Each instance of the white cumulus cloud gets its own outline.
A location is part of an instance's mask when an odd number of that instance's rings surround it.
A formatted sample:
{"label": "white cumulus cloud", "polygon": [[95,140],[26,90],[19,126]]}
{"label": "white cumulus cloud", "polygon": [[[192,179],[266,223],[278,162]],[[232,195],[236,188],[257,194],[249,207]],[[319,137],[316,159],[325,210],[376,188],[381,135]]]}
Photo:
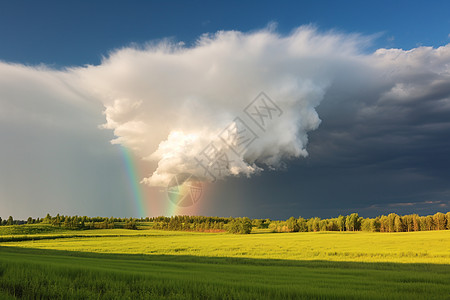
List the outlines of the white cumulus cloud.
{"label": "white cumulus cloud", "polygon": [[[270,28],[252,32],[224,31],[201,36],[193,46],[167,41],[139,48],[128,47],[114,51],[98,65],[80,67],[59,71],[0,63],[1,86],[0,115],[4,119],[17,115],[27,118],[37,118],[63,123],[66,117],[57,120],[58,107],[68,107],[59,103],[70,100],[72,106],[84,106],[84,99],[103,104],[106,122],[102,127],[114,131],[115,139],[111,142],[123,145],[154,167],[154,172],[141,180],[148,185],[165,186],[177,173],[191,173],[199,177],[211,179],[199,163],[206,160],[206,151],[214,149],[225,156],[225,169],[213,172],[217,178],[242,174],[248,176],[266,169],[282,168],[290,159],[307,156],[308,133],[318,128],[321,121],[316,109],[324,99],[329,99],[326,115],[333,119],[356,115],[360,120],[370,120],[381,115],[391,118],[407,118],[413,103],[436,100],[439,107],[450,107],[448,96],[450,60],[450,45],[438,48],[420,47],[407,51],[399,49],[380,49],[370,54],[363,52],[370,38],[333,32],[321,33],[311,27],[301,27],[286,35],[281,35]],[[271,111],[259,106],[261,115],[273,113],[262,128],[243,111],[263,91],[279,109]],[[40,103],[34,102],[32,93],[26,91],[34,86],[41,92]],[[249,144],[238,135],[243,129],[252,133]],[[43,109],[50,104],[54,112],[51,117],[45,117],[49,110]],[[242,151],[236,154],[233,150],[243,144]],[[30,83],[24,89],[21,84],[22,79]],[[429,104],[429,111],[437,108]],[[224,129],[228,139],[224,143]],[[65,110],[61,115],[71,115]]]}
{"label": "white cumulus cloud", "polygon": [[[317,128],[321,121],[315,109],[320,103],[328,87],[339,74],[335,72],[344,66],[360,64],[361,57],[357,49],[368,40],[354,35],[343,35],[332,33],[319,34],[311,27],[302,27],[284,37],[268,29],[250,33],[225,31],[210,35],[204,35],[191,47],[167,41],[140,49],[134,48],[125,48],[114,52],[99,65],[74,70],[84,84],[105,106],[106,128],[113,129],[117,138],[112,142],[122,144],[132,149],[144,159],[157,162],[156,170],[142,181],[151,185],[165,185],[176,173],[189,172],[201,177],[209,177],[199,165],[203,150],[213,144],[216,149],[226,154],[227,161],[226,168],[214,173],[216,177],[243,174],[249,175],[265,168],[279,168],[285,159],[307,155],[308,132]],[[282,110],[282,115],[270,120],[263,132],[244,112],[244,108],[262,91]],[[219,134],[228,126],[233,126],[233,121],[238,116],[258,137],[238,156],[226,144],[222,143]],[[237,146],[240,141],[229,141]]]}

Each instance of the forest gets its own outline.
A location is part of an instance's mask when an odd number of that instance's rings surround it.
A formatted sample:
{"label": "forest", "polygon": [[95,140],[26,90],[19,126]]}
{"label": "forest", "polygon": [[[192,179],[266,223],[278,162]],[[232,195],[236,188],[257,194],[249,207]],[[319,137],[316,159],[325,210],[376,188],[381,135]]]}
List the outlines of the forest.
{"label": "forest", "polygon": [[11,225],[34,224],[42,223],[72,229],[111,229],[115,228],[136,229],[145,224],[150,223],[153,229],[181,231],[216,232],[226,231],[231,233],[249,234],[253,228],[267,229],[271,232],[307,232],[330,231],[359,231],[382,232],[401,232],[443,230],[450,229],[450,212],[444,213],[439,212],[433,215],[421,216],[414,214],[400,216],[394,213],[378,216],[374,218],[364,218],[355,213],[345,216],[341,215],[335,218],[322,219],[317,217],[307,219],[291,217],[286,220],[259,219],[224,217],[186,216],[131,218],[68,216],[60,215],[52,216],[48,214],[43,218],[34,219],[30,217],[26,220],[16,220],[11,216],[5,220],[0,219],[0,225],[4,226]]}

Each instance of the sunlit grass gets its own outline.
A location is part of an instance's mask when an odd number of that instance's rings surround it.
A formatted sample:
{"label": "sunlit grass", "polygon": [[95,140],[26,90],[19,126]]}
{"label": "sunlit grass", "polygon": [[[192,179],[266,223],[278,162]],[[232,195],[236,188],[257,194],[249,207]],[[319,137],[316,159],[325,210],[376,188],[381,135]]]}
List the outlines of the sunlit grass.
{"label": "sunlit grass", "polygon": [[0,299],[7,299],[12,296],[28,299],[445,299],[450,293],[450,265],[340,262],[318,261],[299,261],[239,258],[230,258],[171,255],[134,255],[100,254],[4,247],[0,247]]}
{"label": "sunlit grass", "polygon": [[4,226],[0,228],[0,299],[22,298],[27,299],[441,299],[447,297],[450,293],[450,231],[436,231],[400,233],[336,232],[300,233],[270,233],[265,230],[257,230],[251,235],[236,235],[225,233],[209,233],[150,230],[103,229],[87,230],[72,230],[40,224],[20,226]]}
{"label": "sunlit grass", "polygon": [[[33,248],[105,253],[140,254],[189,255],[216,257],[239,257],[273,259],[375,262],[430,263],[450,264],[450,231],[438,231],[399,233],[339,232],[297,233],[280,233],[276,234],[266,233],[246,235],[237,235],[221,233],[171,232],[173,231],[109,229],[110,230],[89,230],[52,233],[56,239],[34,240],[15,242],[4,242],[0,245]],[[57,238],[62,234],[67,238]],[[52,237],[51,233],[45,236]],[[66,236],[77,236],[71,238]]]}

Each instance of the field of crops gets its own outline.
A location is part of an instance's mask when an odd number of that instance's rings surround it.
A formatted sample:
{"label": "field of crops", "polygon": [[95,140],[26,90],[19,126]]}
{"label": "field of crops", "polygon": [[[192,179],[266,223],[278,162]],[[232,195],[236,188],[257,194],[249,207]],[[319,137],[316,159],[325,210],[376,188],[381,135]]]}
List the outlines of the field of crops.
{"label": "field of crops", "polygon": [[[237,235],[222,233],[177,232],[173,231],[109,229],[105,230],[60,231],[58,227],[56,232],[33,234],[26,232],[27,228],[23,228],[21,234],[9,235],[0,235],[0,240],[9,241],[1,244],[7,246],[73,251],[106,253],[139,254],[183,255],[218,257],[239,257],[269,259],[309,260],[376,262],[427,263],[437,263],[450,264],[450,231],[437,231],[402,233],[337,232],[301,233],[271,233],[260,231],[250,235]],[[32,230],[37,231],[32,224]]]}
{"label": "field of crops", "polygon": [[224,233],[205,233],[115,229],[74,231],[51,227],[41,228],[37,225],[0,228],[0,298],[14,297],[40,299],[136,299],[140,298],[163,299],[297,299],[301,298],[350,299],[450,299],[450,231],[438,231],[403,233],[370,233],[366,232],[344,233],[268,233],[263,231],[248,235],[236,235]]}

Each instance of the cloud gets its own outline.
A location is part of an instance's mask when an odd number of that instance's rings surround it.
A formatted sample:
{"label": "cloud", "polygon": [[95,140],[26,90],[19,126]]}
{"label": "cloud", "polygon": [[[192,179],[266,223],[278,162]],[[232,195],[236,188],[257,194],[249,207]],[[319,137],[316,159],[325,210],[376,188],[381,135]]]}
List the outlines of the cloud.
{"label": "cloud", "polygon": [[134,214],[132,205],[123,199],[133,199],[123,175],[123,164],[117,147],[111,147],[109,141],[112,137],[111,131],[97,129],[98,125],[104,122],[103,105],[98,101],[89,97],[89,92],[85,92],[73,73],[63,70],[55,70],[42,66],[28,66],[0,62],[0,216],[4,218],[10,215],[22,219],[57,213],[86,215],[117,214],[114,208],[126,215]]}
{"label": "cloud", "polygon": [[[19,109],[47,120],[45,105],[56,106],[75,97],[103,104],[106,122],[102,128],[114,131],[115,139],[111,142],[125,146],[154,167],[154,172],[142,179],[145,184],[165,186],[175,174],[187,172],[211,179],[199,163],[199,159],[205,159],[203,151],[212,145],[226,156],[226,168],[213,174],[218,178],[240,175],[249,176],[267,169],[282,169],[293,159],[313,153],[318,164],[335,163],[340,161],[383,164],[387,156],[401,164],[399,157],[405,149],[412,152],[427,149],[449,130],[450,97],[450,45],[437,48],[419,47],[411,50],[391,49],[379,49],[373,53],[364,52],[371,39],[363,36],[318,31],[308,26],[299,28],[286,35],[280,35],[270,28],[252,32],[225,31],[202,35],[194,45],[165,41],[139,48],[128,47],[114,51],[97,66],[87,66],[60,71],[16,65],[0,64],[10,74],[23,72],[36,85],[44,86],[49,95],[57,95],[62,99],[47,104],[46,100],[35,107],[27,95],[15,94],[17,101],[2,102],[0,114],[10,117],[10,112]],[[243,110],[263,91],[281,110],[261,128]],[[239,128],[253,131],[255,139],[237,155],[232,148],[242,142],[237,134]],[[20,78],[4,77],[1,82],[5,87],[10,84],[16,85],[15,91],[20,90]],[[65,123],[70,111],[63,107],[57,123]],[[311,132],[317,129],[321,128],[314,137],[315,143],[308,145]],[[229,128],[226,143],[222,140],[224,130]],[[82,105],[82,100],[72,102]]]}
{"label": "cloud", "polygon": [[[380,49],[366,58],[372,61],[371,65],[378,76],[369,80],[365,78],[359,82],[359,89],[341,82],[329,89],[322,105],[321,117],[325,120],[320,139],[334,145],[336,151],[340,150],[351,153],[352,159],[357,159],[362,154],[366,156],[372,156],[373,161],[379,164],[386,162],[386,156],[396,159],[407,160],[407,153],[417,161],[411,165],[410,162],[403,164],[408,168],[417,165],[420,160],[429,159],[432,154],[448,149],[448,141],[446,137],[450,131],[450,44],[436,49],[429,47],[421,47],[406,51],[398,49]],[[345,102],[341,100],[343,94],[349,94],[350,90],[354,90]],[[379,159],[382,152],[385,159]],[[341,104],[337,109],[336,102]],[[340,118],[343,113],[346,118]],[[359,153],[358,157],[352,154]],[[352,99],[356,100],[355,104]]]}
{"label": "cloud", "polygon": [[[308,132],[317,128],[321,122],[315,109],[320,103],[327,89],[344,65],[348,67],[361,64],[359,50],[367,40],[354,35],[344,35],[333,33],[320,34],[312,27],[302,27],[283,37],[269,29],[248,33],[225,31],[210,35],[203,35],[192,48],[166,41],[140,49],[127,47],[114,52],[99,65],[74,70],[84,84],[105,106],[106,123],[105,128],[113,129],[117,138],[112,142],[122,144],[132,149],[144,159],[157,163],[156,171],[143,181],[153,185],[165,185],[176,173],[189,172],[201,177],[209,177],[205,169],[198,165],[198,159],[211,143],[218,149],[223,151],[227,158],[227,167],[214,175],[219,178],[229,175],[252,174],[267,168],[279,168],[288,159],[307,155]],[[244,108],[262,91],[282,110],[282,116],[271,121],[263,131],[245,115]],[[242,155],[236,155],[220,138],[220,133],[226,128],[237,124],[232,121],[238,116],[258,138],[246,148]],[[237,139],[228,144],[240,144]]]}
{"label": "cloud", "polygon": [[0,122],[24,123],[71,128],[79,127],[79,118],[73,116],[74,111],[83,112],[87,117],[97,113],[94,109],[98,109],[99,105],[94,103],[89,99],[88,94],[82,94],[84,89],[80,89],[75,77],[70,72],[52,70],[44,66],[38,66],[34,67],[17,64],[11,64],[0,62]]}

